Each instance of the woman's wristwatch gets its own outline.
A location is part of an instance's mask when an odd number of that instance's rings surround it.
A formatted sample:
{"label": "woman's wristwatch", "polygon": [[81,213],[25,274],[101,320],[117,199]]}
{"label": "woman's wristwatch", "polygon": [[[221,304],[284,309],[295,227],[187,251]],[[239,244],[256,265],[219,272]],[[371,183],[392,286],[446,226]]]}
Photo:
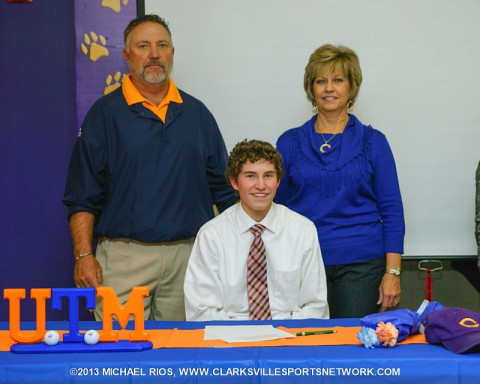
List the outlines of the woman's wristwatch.
{"label": "woman's wristwatch", "polygon": [[385,273],[387,274],[391,274],[396,276],[400,276],[401,272],[401,270],[399,269],[386,269]]}

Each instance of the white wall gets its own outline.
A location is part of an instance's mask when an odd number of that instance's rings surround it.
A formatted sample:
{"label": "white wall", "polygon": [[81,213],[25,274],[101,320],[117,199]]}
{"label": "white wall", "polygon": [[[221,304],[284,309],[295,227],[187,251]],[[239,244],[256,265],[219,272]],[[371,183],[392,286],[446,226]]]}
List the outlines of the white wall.
{"label": "white wall", "polygon": [[474,232],[474,204],[475,170],[480,158],[480,114],[478,89],[480,85],[480,0],[299,0],[295,1],[279,0],[145,0],[145,13],[158,13],[169,21],[176,50],[173,78],[180,88],[204,101],[216,117],[229,150],[240,140],[256,138],[274,142],[281,133],[306,121],[312,114],[303,90],[303,72],[309,56],[314,49],[325,43],[341,44],[351,47],[359,54],[364,76],[364,80],[354,112],[360,119],[385,133],[395,154],[405,208],[407,228],[405,252],[409,256],[476,255]]}

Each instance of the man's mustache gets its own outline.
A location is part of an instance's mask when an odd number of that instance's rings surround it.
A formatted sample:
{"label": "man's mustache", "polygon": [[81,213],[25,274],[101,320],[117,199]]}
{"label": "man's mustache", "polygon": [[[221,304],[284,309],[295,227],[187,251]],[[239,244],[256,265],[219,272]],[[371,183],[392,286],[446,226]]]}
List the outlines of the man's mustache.
{"label": "man's mustache", "polygon": [[160,66],[165,70],[166,70],[166,66],[162,63],[156,60],[152,60],[148,62],[145,66],[146,67],[153,66],[151,65],[156,65]]}

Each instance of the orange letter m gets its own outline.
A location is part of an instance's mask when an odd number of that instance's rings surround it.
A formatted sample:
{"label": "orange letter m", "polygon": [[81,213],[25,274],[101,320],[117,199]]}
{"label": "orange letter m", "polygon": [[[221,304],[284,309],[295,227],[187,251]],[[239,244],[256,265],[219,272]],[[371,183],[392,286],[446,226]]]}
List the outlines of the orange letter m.
{"label": "orange letter m", "polygon": [[144,286],[133,287],[129,298],[124,306],[121,305],[112,287],[96,287],[97,296],[103,298],[103,330],[99,332],[101,341],[105,341],[114,342],[118,341],[118,331],[113,331],[112,326],[113,320],[113,316],[116,316],[122,329],[126,328],[131,314],[135,317],[134,323],[135,327],[134,331],[129,334],[130,341],[150,341],[150,334],[144,331],[144,312],[143,297],[149,296],[148,287]]}

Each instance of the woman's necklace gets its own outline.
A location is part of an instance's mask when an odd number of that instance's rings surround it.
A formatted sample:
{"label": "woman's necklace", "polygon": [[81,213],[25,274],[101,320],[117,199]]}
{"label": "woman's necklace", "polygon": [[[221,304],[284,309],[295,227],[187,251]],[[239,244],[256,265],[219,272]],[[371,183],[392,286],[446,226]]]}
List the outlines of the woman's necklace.
{"label": "woman's necklace", "polygon": [[[318,129],[318,131],[322,137],[322,138],[324,142],[322,145],[320,145],[319,149],[321,153],[324,153],[331,148],[331,145],[328,143],[341,131],[334,133],[327,141],[325,138],[322,132]],[[315,120],[315,128],[317,131],[317,120],[316,122]],[[343,131],[343,130],[344,129],[340,130]]]}
{"label": "woman's necklace", "polygon": [[332,146],[328,143],[337,135],[338,132],[334,134],[327,140],[325,138],[323,134],[323,133],[320,132],[321,135],[324,142],[320,147],[319,149],[321,153],[325,153],[326,151],[326,149],[330,149],[331,147]]}

